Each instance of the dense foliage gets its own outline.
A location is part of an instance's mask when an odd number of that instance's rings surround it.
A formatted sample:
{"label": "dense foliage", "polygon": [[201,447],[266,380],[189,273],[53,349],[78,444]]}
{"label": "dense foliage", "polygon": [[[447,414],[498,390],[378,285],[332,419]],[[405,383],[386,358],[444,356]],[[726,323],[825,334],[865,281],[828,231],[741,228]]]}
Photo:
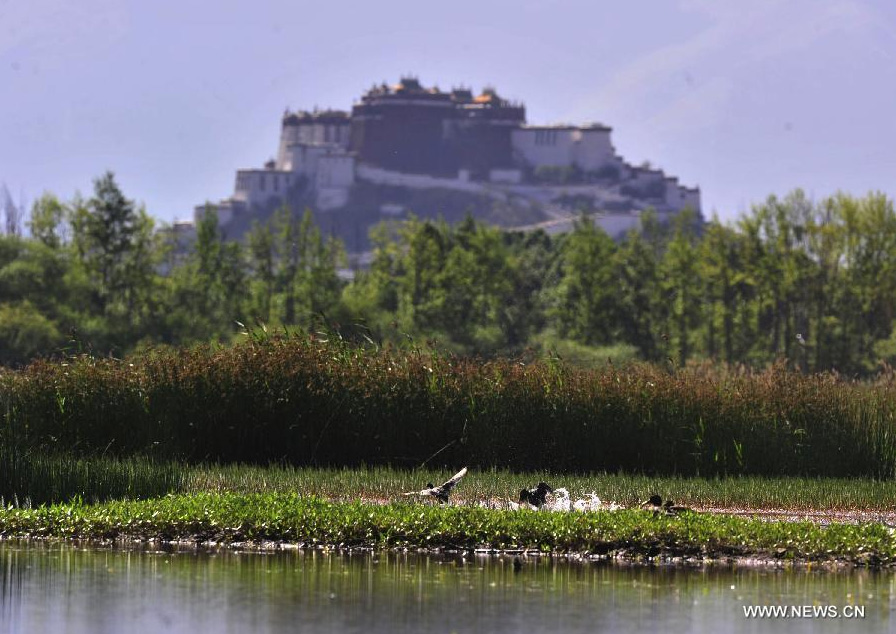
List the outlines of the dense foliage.
{"label": "dense foliage", "polygon": [[771,197],[732,224],[704,223],[690,213],[681,213],[671,225],[659,224],[651,213],[643,214],[641,230],[616,243],[584,216],[567,235],[506,233],[468,218],[456,225],[416,219],[375,229],[372,265],[348,283],[338,275],[346,256],[339,241],[321,235],[310,213],[281,208],[264,223],[257,223],[244,242],[227,241],[212,210],[203,216],[193,241],[183,244],[176,230],[154,231],[152,217],[122,194],[111,173],[95,180],[93,196],[64,202],[47,193],[33,205],[28,236],[0,235],[0,364],[21,365],[35,357],[86,352],[119,355],[152,345],[232,340],[246,325],[336,330],[346,337],[380,343],[437,340],[442,350],[485,356],[556,353],[569,361],[589,365],[634,358],[678,366],[701,358],[761,368],[784,359],[798,369],[866,376],[896,361],[896,221],[892,201],[876,193],[860,199],[841,194],[815,203],[797,191],[782,199]]}
{"label": "dense foliage", "polygon": [[800,375],[779,365],[759,374],[726,374],[696,366],[672,371],[648,365],[580,371],[557,362],[477,361],[416,351],[403,352],[297,335],[255,339],[233,347],[160,350],[123,361],[82,356],[62,362],[37,362],[20,371],[0,372],[0,446],[88,455],[150,455],[198,461],[339,465],[380,464],[414,466],[433,458],[439,463],[566,472],[619,471],[670,474],[741,474],[893,477],[896,473],[896,393],[889,379],[874,384],[849,382],[832,375]]}

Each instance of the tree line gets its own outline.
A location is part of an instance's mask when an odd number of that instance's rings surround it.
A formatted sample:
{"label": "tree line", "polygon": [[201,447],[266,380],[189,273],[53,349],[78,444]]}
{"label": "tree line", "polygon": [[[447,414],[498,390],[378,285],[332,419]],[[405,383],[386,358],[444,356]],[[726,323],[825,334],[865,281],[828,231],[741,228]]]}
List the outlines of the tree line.
{"label": "tree line", "polygon": [[760,368],[782,360],[805,372],[830,370],[864,376],[896,361],[896,218],[892,201],[875,192],[860,198],[841,193],[815,202],[797,190],[782,198],[771,196],[731,223],[703,220],[687,210],[665,224],[646,211],[640,229],[617,242],[583,215],[566,234],[507,232],[468,218],[457,224],[418,219],[379,225],[372,231],[373,261],[349,281],[339,275],[347,260],[342,242],[321,233],[310,211],[281,207],[266,222],[256,223],[243,242],[226,241],[213,208],[201,215],[193,244],[184,249],[172,231],[159,231],[148,211],[125,196],[110,172],[95,180],[92,196],[63,201],[49,192],[33,203],[25,236],[12,231],[0,237],[0,364],[21,365],[38,356],[85,353],[121,355],[153,346],[231,340],[247,329],[293,327],[377,344],[420,345],[430,342],[455,353],[488,356],[554,353],[580,363],[638,359],[677,366],[702,359]]}

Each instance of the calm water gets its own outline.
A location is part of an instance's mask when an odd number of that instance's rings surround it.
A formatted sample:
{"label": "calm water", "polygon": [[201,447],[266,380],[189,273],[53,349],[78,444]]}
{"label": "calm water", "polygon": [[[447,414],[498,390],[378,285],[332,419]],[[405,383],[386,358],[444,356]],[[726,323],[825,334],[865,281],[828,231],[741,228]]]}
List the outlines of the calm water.
{"label": "calm water", "polygon": [[[169,632],[621,632],[647,631],[724,633],[745,631],[832,632],[896,631],[894,574],[863,571],[846,573],[715,568],[627,567],[553,561],[525,561],[517,572],[509,558],[295,552],[269,554],[121,551],[0,541],[0,632],[54,633]],[[742,606],[755,604],[835,607],[864,606],[865,619],[745,619]]]}

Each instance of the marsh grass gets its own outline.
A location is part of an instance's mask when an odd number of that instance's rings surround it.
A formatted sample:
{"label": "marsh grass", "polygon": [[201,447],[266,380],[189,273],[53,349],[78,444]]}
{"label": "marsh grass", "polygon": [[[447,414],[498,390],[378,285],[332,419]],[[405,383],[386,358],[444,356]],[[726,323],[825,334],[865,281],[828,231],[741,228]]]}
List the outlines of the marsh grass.
{"label": "marsh grass", "polygon": [[[470,470],[452,494],[452,501],[469,506],[496,500],[517,500],[520,488],[528,488],[543,480],[555,487],[565,487],[575,499],[593,492],[602,500],[630,507],[636,505],[654,493],[687,505],[737,509],[834,510],[896,510],[896,482],[864,479],[801,478],[795,477],[771,478],[753,476],[724,478],[664,477],[617,474],[576,475],[541,472],[516,473],[505,470]],[[196,492],[229,492],[243,494],[270,492],[295,492],[340,501],[358,500],[396,501],[404,491],[421,489],[427,482],[440,482],[453,475],[454,470],[426,470],[410,471],[379,467],[363,469],[320,469],[281,467],[264,468],[249,466],[203,466],[190,469],[187,489]]]}
{"label": "marsh grass", "polygon": [[[339,501],[362,500],[381,503],[403,500],[401,493],[422,488],[428,482],[443,482],[457,469],[410,470],[376,466],[350,469],[298,467],[286,465],[204,464],[194,465],[182,462],[163,462],[145,457],[127,458],[79,458],[33,454],[14,457],[0,453],[0,497],[5,505],[28,507],[80,499],[87,503],[117,499],[157,498],[169,493],[198,494],[297,494]],[[517,499],[519,491],[543,480],[556,487],[566,487],[575,499],[593,492],[604,501],[631,507],[655,493],[680,503],[699,507],[801,510],[896,510],[896,482],[865,479],[743,476],[724,478],[695,478],[617,474],[561,474],[542,471],[521,473],[494,469],[483,470],[471,469],[452,494],[453,503],[467,506]]]}
{"label": "marsh grass", "polygon": [[690,514],[680,517],[654,517],[644,510],[586,513],[543,513],[528,511],[498,511],[472,507],[432,507],[416,504],[371,505],[358,502],[333,502],[291,494],[274,493],[245,495],[229,494],[172,495],[160,499],[85,505],[79,502],[28,509],[0,509],[0,535],[7,537],[66,537],[112,539],[148,539],[235,542],[287,541],[312,546],[395,548],[526,549],[554,553],[586,552],[592,554],[642,556],[669,555],[703,557],[766,556],[781,559],[840,560],[861,564],[888,565],[896,560],[896,540],[891,529],[879,524],[821,526],[806,522],[767,522],[730,516]]}
{"label": "marsh grass", "polygon": [[616,472],[705,477],[741,475],[893,478],[896,474],[896,397],[893,380],[859,384],[834,375],[801,376],[778,366],[756,375],[699,366],[671,370],[645,365],[578,370],[558,362],[478,361],[418,350],[402,351],[355,347],[344,342],[291,334],[250,340],[234,347],[156,351],[125,361],[80,357],[60,362],[38,362],[20,371],[0,371],[0,445],[78,456],[144,456],[173,461],[348,467],[383,465],[406,468],[466,464],[472,467],[565,473]]}
{"label": "marsh grass", "polygon": [[188,471],[184,469],[184,465],[170,462],[163,463],[143,457],[118,458],[108,457],[85,458],[66,455],[42,455],[7,447],[0,450],[0,502],[17,506],[32,506],[81,498],[84,502],[95,502],[116,499],[135,499],[159,497],[171,492],[184,490]]}

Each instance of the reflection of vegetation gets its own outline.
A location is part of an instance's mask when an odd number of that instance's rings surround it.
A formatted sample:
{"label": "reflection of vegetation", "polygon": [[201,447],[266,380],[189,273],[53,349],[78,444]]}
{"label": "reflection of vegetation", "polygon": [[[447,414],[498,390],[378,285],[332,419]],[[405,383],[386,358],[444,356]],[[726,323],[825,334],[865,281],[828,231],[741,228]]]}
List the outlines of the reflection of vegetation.
{"label": "reflection of vegetation", "polygon": [[171,614],[172,629],[192,631],[244,631],[275,630],[279,624],[327,624],[344,630],[385,631],[428,631],[437,623],[446,631],[482,630],[482,622],[506,624],[506,630],[588,632],[601,623],[636,623],[643,629],[661,629],[671,624],[730,618],[734,586],[740,603],[759,604],[771,597],[779,604],[801,606],[815,602],[868,609],[862,627],[885,631],[890,618],[890,575],[862,568],[819,572],[816,566],[704,565],[605,565],[596,565],[587,558],[472,554],[467,552],[417,552],[308,548],[271,550],[251,555],[246,549],[196,548],[195,543],[168,546],[128,544],[115,549],[49,540],[33,541],[0,541],[1,602],[11,629],[42,607],[70,630],[103,631],[103,626],[124,613],[133,631],[156,628],[161,616]]}

